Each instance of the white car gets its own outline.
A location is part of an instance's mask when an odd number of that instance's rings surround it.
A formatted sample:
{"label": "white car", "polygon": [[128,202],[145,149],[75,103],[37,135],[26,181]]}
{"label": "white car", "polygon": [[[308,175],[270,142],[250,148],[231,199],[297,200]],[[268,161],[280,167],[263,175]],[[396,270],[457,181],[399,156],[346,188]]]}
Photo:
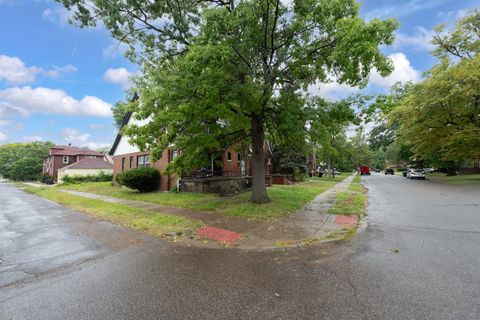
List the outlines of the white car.
{"label": "white car", "polygon": [[410,169],[409,171],[408,169],[407,176],[406,174],[407,179],[418,179],[425,180],[425,171],[422,169]]}

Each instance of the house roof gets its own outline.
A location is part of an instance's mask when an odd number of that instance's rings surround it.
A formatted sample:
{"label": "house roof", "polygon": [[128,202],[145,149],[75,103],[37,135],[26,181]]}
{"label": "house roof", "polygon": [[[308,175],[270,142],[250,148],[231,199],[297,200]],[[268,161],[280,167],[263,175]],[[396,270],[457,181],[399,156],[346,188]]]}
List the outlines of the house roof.
{"label": "house roof", "polygon": [[113,169],[113,165],[103,158],[86,158],[67,166],[61,168],[58,170],[73,169]]}
{"label": "house roof", "polygon": [[[120,127],[117,135],[113,145],[108,154],[113,156],[115,151],[119,144],[122,136],[121,133],[122,128],[127,125],[130,120],[131,116],[132,116],[133,112],[130,111],[125,114],[125,115],[122,122],[121,127]],[[137,93],[136,92],[131,100],[132,102],[137,100],[139,97]]]}
{"label": "house roof", "polygon": [[50,149],[51,151],[51,155],[76,156],[79,155],[82,155],[103,156],[103,153],[83,148],[74,147],[70,146],[55,146]]}

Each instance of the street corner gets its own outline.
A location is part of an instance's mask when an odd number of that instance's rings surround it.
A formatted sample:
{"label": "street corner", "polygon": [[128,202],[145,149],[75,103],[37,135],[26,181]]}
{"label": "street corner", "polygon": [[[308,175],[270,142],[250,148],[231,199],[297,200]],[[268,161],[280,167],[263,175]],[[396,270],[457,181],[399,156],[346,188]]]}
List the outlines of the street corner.
{"label": "street corner", "polygon": [[196,230],[196,234],[201,237],[207,238],[219,242],[225,243],[229,245],[235,245],[242,236],[238,233],[227,230],[214,227],[210,226],[204,226]]}

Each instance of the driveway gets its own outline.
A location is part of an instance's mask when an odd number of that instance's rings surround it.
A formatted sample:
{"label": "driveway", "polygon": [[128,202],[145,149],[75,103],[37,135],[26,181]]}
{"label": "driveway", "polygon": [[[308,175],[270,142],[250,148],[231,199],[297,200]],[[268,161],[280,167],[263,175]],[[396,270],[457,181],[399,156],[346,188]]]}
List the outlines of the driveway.
{"label": "driveway", "polygon": [[2,260],[0,267],[0,319],[290,319],[480,319],[480,188],[438,185],[424,181],[410,181],[398,176],[373,175],[362,180],[369,189],[369,227],[351,243],[344,245],[326,245],[295,249],[278,249],[269,251],[193,248],[148,237],[109,223],[98,221],[18,190],[9,185],[0,183],[0,249]]}

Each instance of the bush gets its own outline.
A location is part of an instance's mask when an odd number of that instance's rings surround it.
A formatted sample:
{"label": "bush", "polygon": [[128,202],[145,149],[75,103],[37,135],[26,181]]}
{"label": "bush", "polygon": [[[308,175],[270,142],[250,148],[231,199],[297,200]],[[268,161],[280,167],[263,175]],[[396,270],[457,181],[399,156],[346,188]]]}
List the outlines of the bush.
{"label": "bush", "polygon": [[99,174],[95,175],[91,175],[79,176],[81,175],[69,176],[67,175],[62,178],[63,183],[66,184],[74,184],[86,182],[108,182],[113,180],[113,175],[109,173],[104,173],[102,170]]}
{"label": "bush", "polygon": [[47,175],[45,175],[41,174],[37,179],[37,181],[38,181],[45,184],[52,184],[53,182],[53,178],[51,176]]}
{"label": "bush", "polygon": [[116,181],[120,184],[125,186],[129,188],[137,190],[141,192],[147,192],[152,191],[157,189],[159,184],[160,174],[157,169],[145,167],[147,168],[143,168],[133,169],[121,173],[116,176]]}

